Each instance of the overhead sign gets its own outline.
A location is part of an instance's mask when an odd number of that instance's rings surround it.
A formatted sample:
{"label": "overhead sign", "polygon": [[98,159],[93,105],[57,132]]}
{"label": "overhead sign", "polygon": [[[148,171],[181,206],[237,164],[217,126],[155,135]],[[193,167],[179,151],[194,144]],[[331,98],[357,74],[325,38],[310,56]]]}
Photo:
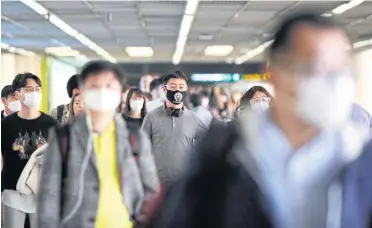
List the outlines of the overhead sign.
{"label": "overhead sign", "polygon": [[191,76],[191,80],[195,82],[235,82],[241,80],[241,75],[239,74],[220,74],[216,73],[218,74],[192,74]]}
{"label": "overhead sign", "polygon": [[254,80],[261,81],[263,80],[264,81],[270,79],[271,75],[271,73],[269,72],[262,74],[257,73],[255,74],[243,74],[241,79],[250,81]]}

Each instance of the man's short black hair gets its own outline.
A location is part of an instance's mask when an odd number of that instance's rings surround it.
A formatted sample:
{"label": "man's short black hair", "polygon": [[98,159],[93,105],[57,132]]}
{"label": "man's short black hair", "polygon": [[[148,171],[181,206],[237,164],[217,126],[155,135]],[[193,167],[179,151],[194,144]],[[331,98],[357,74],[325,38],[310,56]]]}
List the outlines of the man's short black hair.
{"label": "man's short black hair", "polygon": [[319,28],[338,28],[344,30],[342,26],[330,17],[325,17],[318,14],[308,13],[300,14],[293,15],[282,21],[275,34],[274,40],[269,49],[269,56],[271,60],[277,53],[290,51],[291,47],[293,31],[297,28],[298,25],[303,24],[308,25]]}
{"label": "man's short black hair", "polygon": [[157,88],[164,83],[161,79],[155,79],[151,81],[150,86],[150,91],[152,91]]}
{"label": "man's short black hair", "polygon": [[6,98],[6,99],[10,96],[14,94],[14,91],[12,85],[8,85],[4,87],[1,92],[1,98]]}
{"label": "man's short black hair", "polygon": [[202,94],[197,93],[195,94],[191,94],[190,97],[190,103],[195,107],[197,107],[201,105],[202,103]]}
{"label": "man's short black hair", "polygon": [[79,88],[78,81],[78,75],[76,74],[72,76],[71,76],[68,81],[67,84],[67,88],[66,86],[67,92],[70,98],[72,98],[73,92],[74,89],[78,89]]}
{"label": "man's short black hair", "polygon": [[186,74],[180,71],[173,71],[171,72],[170,72],[165,76],[164,81],[166,83],[171,79],[173,78],[178,79],[183,79],[187,82],[186,83],[188,82],[188,78]]}
{"label": "man's short black hair", "polygon": [[91,61],[86,64],[83,68],[79,76],[79,83],[84,83],[87,78],[96,74],[109,71],[109,72],[113,72],[115,76],[119,81],[122,86],[124,86],[124,82],[126,81],[126,78],[122,69],[119,65],[108,61],[100,60],[96,60],[98,61]]}
{"label": "man's short black hair", "polygon": [[28,73],[17,74],[13,81],[12,86],[14,91],[20,90],[20,89],[25,87],[27,84],[27,80],[29,79],[33,79],[41,88],[42,86],[42,84],[40,78],[35,75],[31,73],[27,72]]}

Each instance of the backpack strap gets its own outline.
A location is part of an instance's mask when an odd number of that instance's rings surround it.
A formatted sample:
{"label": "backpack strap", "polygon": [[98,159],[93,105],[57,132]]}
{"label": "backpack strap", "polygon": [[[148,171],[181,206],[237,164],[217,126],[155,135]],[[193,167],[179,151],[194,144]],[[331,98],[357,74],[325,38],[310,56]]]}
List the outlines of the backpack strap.
{"label": "backpack strap", "polygon": [[67,176],[67,170],[68,154],[70,143],[69,144],[70,136],[70,132],[69,125],[66,125],[62,126],[58,126],[56,129],[56,134],[60,150],[61,156],[62,165],[61,172],[61,185],[60,210],[61,216],[62,216],[64,200],[63,194],[64,186],[64,181]]}
{"label": "backpack strap", "polygon": [[57,120],[59,124],[62,124],[62,121],[63,113],[65,105],[61,105],[57,107]]}

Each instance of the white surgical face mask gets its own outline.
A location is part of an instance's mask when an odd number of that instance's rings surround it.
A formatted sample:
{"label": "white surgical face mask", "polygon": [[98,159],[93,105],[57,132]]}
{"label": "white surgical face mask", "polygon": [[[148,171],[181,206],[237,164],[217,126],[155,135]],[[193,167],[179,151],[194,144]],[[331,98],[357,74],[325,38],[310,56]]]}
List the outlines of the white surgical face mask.
{"label": "white surgical face mask", "polygon": [[302,79],[299,85],[297,111],[300,117],[301,117],[310,124],[319,128],[324,129],[336,128],[338,127],[347,121],[351,110],[353,101],[354,101],[355,87],[354,81],[352,77],[348,75],[337,75],[330,77],[326,75],[321,75]]}
{"label": "white surgical face mask", "polygon": [[255,111],[264,111],[268,109],[269,109],[270,105],[268,101],[262,101],[255,103],[251,105],[252,110]]}
{"label": "white surgical face mask", "polygon": [[29,93],[25,93],[24,96],[24,101],[21,102],[26,106],[30,108],[34,107],[38,107],[40,105],[42,98],[41,93],[37,92],[33,92]]}
{"label": "white surgical face mask", "polygon": [[105,88],[100,88],[102,89],[91,89],[85,90],[84,95],[84,104],[86,108],[87,109],[92,110],[98,112],[103,112],[116,110],[119,105],[121,102],[121,93],[117,91],[113,91]]}
{"label": "white surgical face mask", "polygon": [[220,97],[222,102],[225,103],[229,100],[228,99],[227,96],[222,96]]}
{"label": "white surgical face mask", "polygon": [[201,102],[201,106],[205,108],[207,108],[209,105],[209,99],[207,98],[202,98]]}
{"label": "white surgical face mask", "polygon": [[8,102],[8,106],[7,106],[13,113],[16,112],[20,111],[21,109],[21,104],[19,100],[14,101]]}
{"label": "white surgical face mask", "polygon": [[141,111],[143,107],[144,101],[142,100],[130,100],[129,104],[132,112],[135,113],[141,113]]}

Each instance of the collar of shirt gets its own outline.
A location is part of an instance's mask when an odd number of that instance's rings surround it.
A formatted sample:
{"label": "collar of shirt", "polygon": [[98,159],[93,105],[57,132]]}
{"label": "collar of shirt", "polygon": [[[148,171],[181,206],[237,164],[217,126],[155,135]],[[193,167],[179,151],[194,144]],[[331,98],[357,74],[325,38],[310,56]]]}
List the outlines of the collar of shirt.
{"label": "collar of shirt", "polygon": [[86,121],[87,125],[90,135],[97,135],[99,136],[106,132],[110,132],[115,131],[115,120],[113,119],[109,125],[103,132],[95,132],[93,129],[92,122],[90,117],[87,113],[86,115]]}

